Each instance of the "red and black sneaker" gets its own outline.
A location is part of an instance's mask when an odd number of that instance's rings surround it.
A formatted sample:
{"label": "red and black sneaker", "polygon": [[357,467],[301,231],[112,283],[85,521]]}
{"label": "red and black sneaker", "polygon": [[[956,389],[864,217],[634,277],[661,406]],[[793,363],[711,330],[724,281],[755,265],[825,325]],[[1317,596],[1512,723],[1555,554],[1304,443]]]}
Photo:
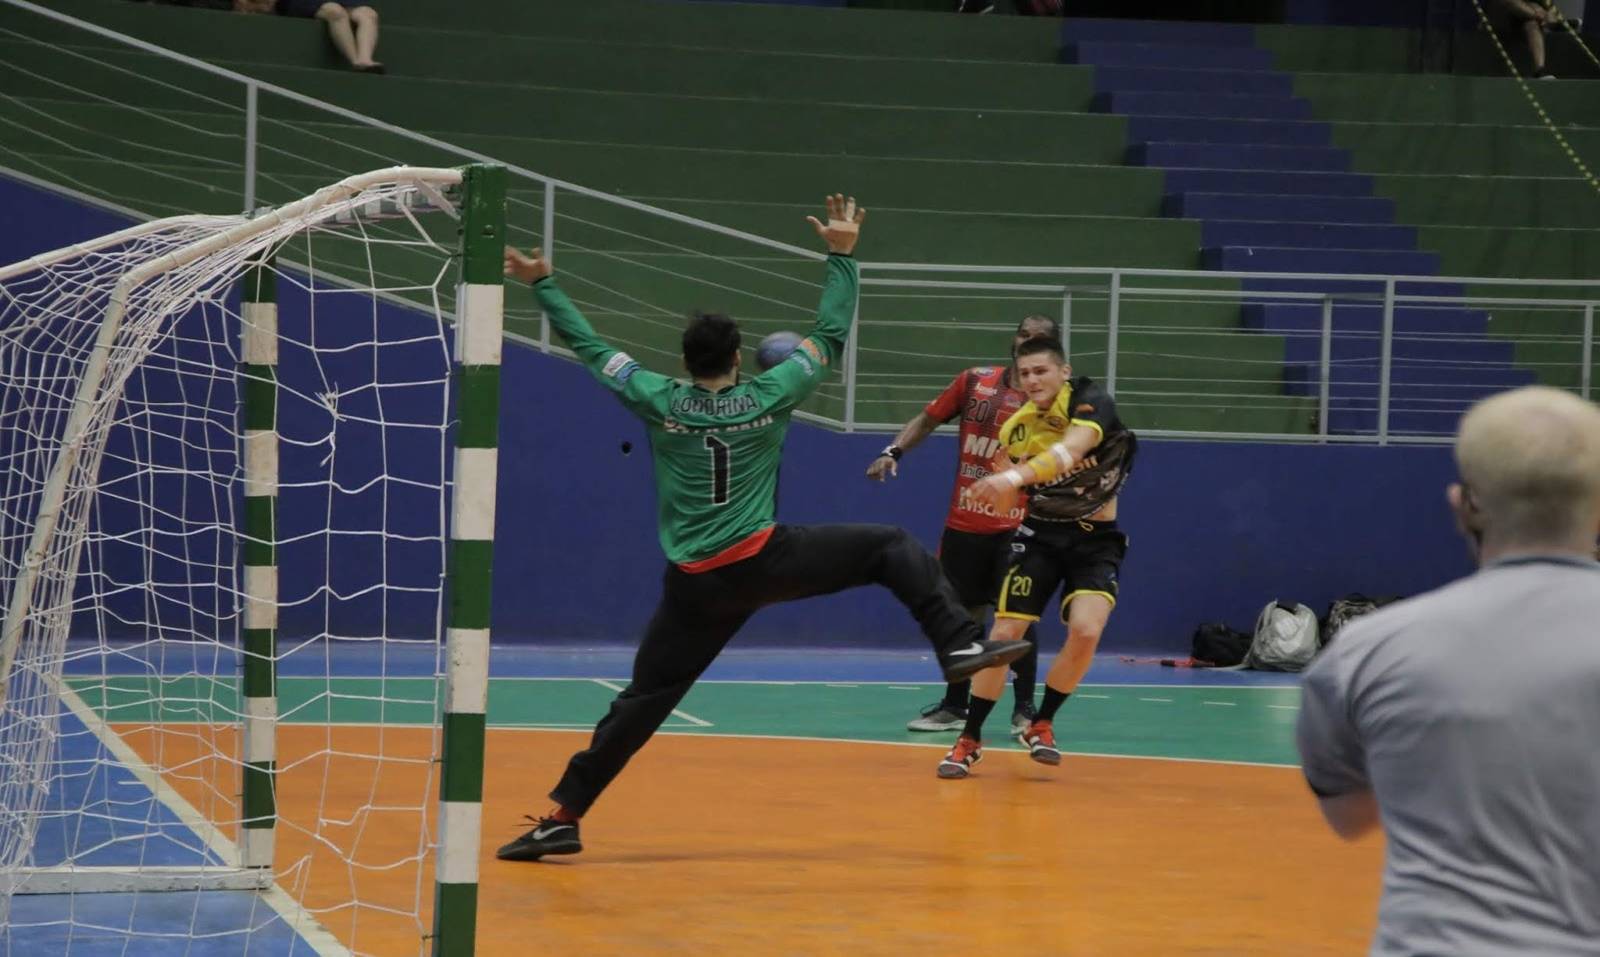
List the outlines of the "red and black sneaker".
{"label": "red and black sneaker", "polygon": [[967,777],[972,767],[982,760],[982,747],[980,741],[964,734],[958,738],[955,745],[939,764],[937,770],[938,777],[946,779],[958,779]]}
{"label": "red and black sneaker", "polygon": [[1036,762],[1053,766],[1061,764],[1061,753],[1056,744],[1051,721],[1035,720],[1018,736],[1018,740],[1029,749],[1030,757]]}

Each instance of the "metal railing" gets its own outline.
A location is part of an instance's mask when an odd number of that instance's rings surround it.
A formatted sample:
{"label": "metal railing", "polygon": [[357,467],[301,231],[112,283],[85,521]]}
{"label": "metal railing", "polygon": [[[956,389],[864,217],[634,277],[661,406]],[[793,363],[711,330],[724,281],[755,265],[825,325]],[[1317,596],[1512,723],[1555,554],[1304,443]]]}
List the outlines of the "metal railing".
{"label": "metal railing", "polygon": [[[1136,341],[1176,335],[1242,344],[1283,339],[1287,355],[1268,361],[1274,375],[1239,380],[1237,368],[1259,360],[1246,357],[1165,355],[1166,360],[1204,359],[1218,370],[1210,379],[1195,375],[1180,400],[1204,396],[1193,387],[1239,381],[1260,385],[1269,381],[1302,395],[1312,407],[1304,430],[1145,429],[1150,434],[1178,437],[1248,438],[1321,442],[1446,442],[1455,429],[1455,416],[1474,398],[1523,381],[1552,381],[1590,399],[1594,366],[1594,310],[1600,298],[1600,281],[1385,275],[871,263],[863,265],[863,292],[878,313],[899,294],[932,292],[966,313],[1003,313],[1003,321],[950,325],[983,334],[988,345],[937,356],[948,367],[974,355],[997,356],[1024,313],[1044,313],[1056,319],[1077,371],[1089,371],[1126,405],[1136,405],[1140,375],[1128,375],[1123,361]],[[1255,317],[1255,323],[1183,332],[1131,313],[1194,311],[1208,303]],[[867,429],[898,427],[896,420],[857,416],[852,424]],[[916,383],[929,395],[950,376],[929,371]],[[891,330],[896,323],[868,319],[861,330]],[[1084,321],[1086,307],[1099,311],[1095,319]],[[1516,330],[1518,324],[1541,326],[1533,332]],[[1431,417],[1433,428],[1417,427]]]}
{"label": "metal railing", "polygon": [[[837,382],[825,386],[806,418],[846,431],[896,429],[961,368],[987,357],[1003,358],[1010,331],[1027,311],[1057,317],[1077,371],[1100,378],[1144,433],[1160,436],[1326,442],[1446,442],[1459,412],[1473,396],[1537,377],[1591,395],[1595,304],[1600,301],[1600,281],[1455,277],[862,262],[863,299]],[[200,60],[25,0],[0,0],[7,6],[243,87],[233,106],[242,121],[239,208],[253,211],[273,177],[263,170],[263,153],[277,163],[288,150],[270,145],[263,129],[301,133],[293,120],[267,117],[270,101],[392,137],[386,149],[337,144],[383,166],[402,159],[394,149],[425,149],[463,161],[501,163],[526,190],[512,198],[522,234],[538,242],[578,288],[574,295],[603,331],[624,345],[674,360],[680,296],[666,303],[658,290],[674,284],[735,300],[735,314],[756,331],[802,325],[815,307],[817,251],[665,208],[586,187]],[[570,354],[552,343],[547,321],[531,316],[507,334],[549,353]],[[89,55],[53,44],[67,72]],[[68,90],[72,81],[41,79]]]}

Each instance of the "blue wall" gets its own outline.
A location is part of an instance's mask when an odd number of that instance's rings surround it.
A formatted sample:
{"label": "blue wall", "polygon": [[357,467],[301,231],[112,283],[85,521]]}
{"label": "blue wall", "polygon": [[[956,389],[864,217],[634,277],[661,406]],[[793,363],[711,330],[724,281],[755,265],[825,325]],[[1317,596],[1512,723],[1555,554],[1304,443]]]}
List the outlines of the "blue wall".
{"label": "blue wall", "polygon": [[[1442,488],[1454,474],[1447,449],[1394,448],[1146,441],[1123,503],[1123,523],[1131,538],[1120,606],[1106,638],[1108,651],[1182,651],[1195,624],[1216,619],[1247,627],[1267,599],[1295,599],[1320,608],[1342,592],[1415,593],[1466,572],[1468,563],[1442,502]],[[639,634],[658,594],[663,562],[655,539],[653,487],[644,430],[575,365],[514,345],[506,350],[495,601],[495,634],[500,641],[628,642]],[[861,474],[885,439],[880,435],[842,435],[796,423],[789,437],[780,493],[780,519],[789,522],[871,521],[905,525],[931,546],[936,543],[954,471],[955,442],[942,434],[909,455],[898,480],[879,486]],[[919,640],[906,615],[883,593],[861,591],[767,610],[754,619],[739,640],[745,646],[811,644],[917,647]],[[0,261],[8,262],[126,225],[120,218],[0,178]],[[381,607],[376,601],[341,603],[345,631],[366,634]],[[405,577],[422,583],[439,571],[424,550],[399,548],[387,557],[411,563]],[[381,322],[417,323],[416,315],[384,305]],[[320,563],[307,561],[284,575],[320,575]],[[342,575],[373,560],[341,562],[334,557]],[[1060,642],[1059,625],[1046,629],[1046,644]],[[427,612],[391,604],[390,615]]]}
{"label": "blue wall", "polygon": [[[1417,0],[1398,2],[1394,0],[1286,0],[1283,19],[1285,23],[1302,24],[1397,27],[1418,28],[1423,25],[1426,4]],[[1456,11],[1459,17],[1463,11]]]}
{"label": "blue wall", "polygon": [[[1247,628],[1266,600],[1289,597],[1319,608],[1346,591],[1413,594],[1459,575],[1470,567],[1443,503],[1443,487],[1454,474],[1448,451],[1441,448],[1317,447],[1264,444],[1146,441],[1122,504],[1122,522],[1131,538],[1119,609],[1107,637],[1108,649],[1134,651],[1183,649],[1195,623],[1223,619]],[[590,640],[635,636],[648,618],[663,563],[654,541],[654,500],[643,428],[575,366],[515,348],[507,353],[508,381],[519,384],[504,421],[496,628],[501,637],[547,635]],[[902,525],[935,546],[954,474],[956,442],[941,433],[907,456],[897,480],[881,485],[865,480],[863,470],[885,441],[882,435],[842,435],[796,423],[791,432],[781,481],[779,518],[787,522],[871,521]],[[917,639],[902,611],[882,593],[862,592],[769,609],[752,621],[740,642],[914,646]],[[582,428],[546,411],[588,402]],[[1059,642],[1059,626],[1046,633]]]}

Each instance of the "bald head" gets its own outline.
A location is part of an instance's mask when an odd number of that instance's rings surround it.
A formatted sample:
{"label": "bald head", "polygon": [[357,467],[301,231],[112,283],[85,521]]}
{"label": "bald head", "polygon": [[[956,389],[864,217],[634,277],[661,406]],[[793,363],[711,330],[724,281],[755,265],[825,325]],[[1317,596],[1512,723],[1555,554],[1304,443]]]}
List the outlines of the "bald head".
{"label": "bald head", "polygon": [[1458,508],[1464,523],[1500,548],[1578,547],[1586,543],[1591,550],[1600,524],[1600,408],[1567,392],[1547,387],[1528,387],[1496,395],[1475,404],[1462,421],[1456,444],[1456,458],[1468,501]]}

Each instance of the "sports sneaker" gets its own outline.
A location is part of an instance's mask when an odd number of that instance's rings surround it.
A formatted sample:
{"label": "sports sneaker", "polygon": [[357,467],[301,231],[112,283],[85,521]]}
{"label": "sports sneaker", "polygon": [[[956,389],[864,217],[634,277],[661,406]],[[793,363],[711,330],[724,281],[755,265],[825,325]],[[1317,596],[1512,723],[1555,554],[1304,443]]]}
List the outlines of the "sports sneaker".
{"label": "sports sneaker", "polygon": [[582,850],[578,822],[557,821],[554,817],[543,817],[536,819],[529,816],[527,820],[534,823],[534,827],[517,839],[499,848],[495,854],[500,860],[523,861],[535,861],[546,855],[576,854]]}
{"label": "sports sneaker", "polygon": [[986,640],[978,641],[974,640],[964,647],[953,649],[940,655],[939,660],[946,682],[952,683],[967,679],[978,672],[991,667],[1008,664],[1024,655],[1032,645],[1025,640],[1004,641]]}
{"label": "sports sneaker", "polygon": [[923,708],[920,713],[920,717],[907,723],[907,729],[916,732],[941,732],[961,729],[964,725],[967,715],[967,708],[952,706],[941,701]]}
{"label": "sports sneaker", "polygon": [[1060,765],[1062,756],[1056,745],[1051,722],[1035,720],[1018,736],[1018,740],[1029,749],[1030,757],[1036,762],[1049,765]]}
{"label": "sports sneaker", "polygon": [[1011,731],[1014,736],[1019,736],[1026,732],[1036,718],[1036,709],[1031,701],[1017,702],[1011,717]]}
{"label": "sports sneaker", "polygon": [[937,769],[938,777],[946,779],[958,779],[968,777],[971,768],[982,760],[981,742],[966,735],[961,735],[955,745],[940,763]]}

